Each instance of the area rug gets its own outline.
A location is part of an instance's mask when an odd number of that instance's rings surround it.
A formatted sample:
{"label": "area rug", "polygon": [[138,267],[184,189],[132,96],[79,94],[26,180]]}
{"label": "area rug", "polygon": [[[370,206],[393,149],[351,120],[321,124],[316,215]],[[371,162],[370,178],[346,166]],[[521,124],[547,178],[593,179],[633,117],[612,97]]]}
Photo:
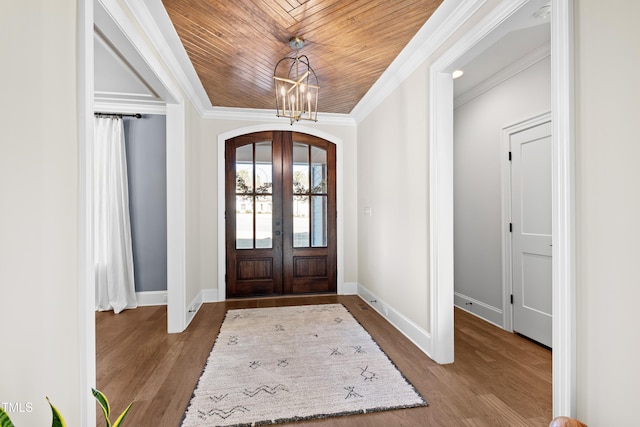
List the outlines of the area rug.
{"label": "area rug", "polygon": [[257,425],[264,425],[335,416],[426,406],[426,402],[346,308],[340,304],[229,310],[182,421],[182,427]]}

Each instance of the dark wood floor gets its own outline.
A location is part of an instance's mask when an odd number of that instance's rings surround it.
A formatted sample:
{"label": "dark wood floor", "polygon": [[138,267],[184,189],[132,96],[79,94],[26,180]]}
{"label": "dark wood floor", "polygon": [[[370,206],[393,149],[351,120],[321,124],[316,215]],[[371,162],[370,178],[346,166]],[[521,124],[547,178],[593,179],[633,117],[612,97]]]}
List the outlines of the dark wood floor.
{"label": "dark wood floor", "polygon": [[357,296],[318,296],[311,297],[230,301],[203,305],[187,330],[181,334],[166,334],[166,307],[142,307],[115,315],[111,312],[96,312],[97,360],[97,386],[110,400],[115,418],[131,400],[136,401],[124,425],[139,427],[178,426],[214,341],[227,309],[238,308],[331,303],[343,303],[429,403],[427,407],[334,418],[296,423],[303,426],[363,426],[548,426],[552,416],[551,352],[518,336],[506,332],[460,310],[455,311],[455,364],[437,365]]}

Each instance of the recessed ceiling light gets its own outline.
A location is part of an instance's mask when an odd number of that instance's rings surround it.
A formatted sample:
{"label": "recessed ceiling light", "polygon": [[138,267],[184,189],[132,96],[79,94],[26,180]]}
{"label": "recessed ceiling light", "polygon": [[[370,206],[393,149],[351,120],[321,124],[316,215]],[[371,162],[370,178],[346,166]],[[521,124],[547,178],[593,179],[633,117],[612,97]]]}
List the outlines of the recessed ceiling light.
{"label": "recessed ceiling light", "polygon": [[454,79],[456,79],[460,77],[464,74],[464,71],[462,70],[455,70],[454,72],[453,70],[452,77]]}
{"label": "recessed ceiling light", "polygon": [[548,3],[547,4],[543,6],[533,14],[533,17],[538,20],[545,20],[549,18],[552,12],[551,11],[551,5],[552,4]]}

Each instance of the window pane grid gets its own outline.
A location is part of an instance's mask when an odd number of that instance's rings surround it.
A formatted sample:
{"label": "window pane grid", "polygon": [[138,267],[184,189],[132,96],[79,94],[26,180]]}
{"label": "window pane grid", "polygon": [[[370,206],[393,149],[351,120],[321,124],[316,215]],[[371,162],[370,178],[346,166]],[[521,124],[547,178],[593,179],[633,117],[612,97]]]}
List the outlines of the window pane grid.
{"label": "window pane grid", "polygon": [[272,183],[273,179],[272,170],[272,151],[271,142],[259,142],[236,148],[236,249],[272,248]]}
{"label": "window pane grid", "polygon": [[298,248],[309,247],[327,247],[327,206],[328,202],[327,183],[327,153],[324,149],[301,143],[294,143],[293,187],[294,247]]}

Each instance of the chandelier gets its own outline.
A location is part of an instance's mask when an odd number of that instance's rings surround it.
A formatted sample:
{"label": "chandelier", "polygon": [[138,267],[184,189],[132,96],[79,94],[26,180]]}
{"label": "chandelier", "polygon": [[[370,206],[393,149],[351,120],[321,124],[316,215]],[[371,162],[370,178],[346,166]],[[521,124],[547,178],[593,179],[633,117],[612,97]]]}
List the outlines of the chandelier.
{"label": "chandelier", "polygon": [[274,77],[276,104],[276,116],[290,119],[292,125],[294,121],[307,120],[317,122],[317,105],[319,88],[317,77],[310,65],[307,55],[299,55],[299,51],[304,45],[304,39],[295,36],[289,42],[291,48],[295,50],[295,56],[282,58],[276,65],[274,69]]}

